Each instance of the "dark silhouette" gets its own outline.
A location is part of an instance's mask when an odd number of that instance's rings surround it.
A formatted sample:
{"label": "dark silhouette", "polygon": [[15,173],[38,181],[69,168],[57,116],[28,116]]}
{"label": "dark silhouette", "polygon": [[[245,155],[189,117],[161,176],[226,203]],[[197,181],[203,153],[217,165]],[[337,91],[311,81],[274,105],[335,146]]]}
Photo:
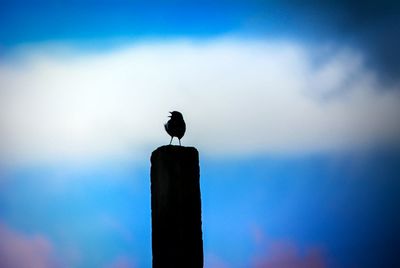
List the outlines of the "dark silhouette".
{"label": "dark silhouette", "polygon": [[172,142],[173,137],[177,137],[179,141],[179,145],[181,145],[181,143],[180,139],[184,136],[186,128],[185,122],[181,113],[177,111],[173,111],[169,117],[172,118],[164,125],[166,132],[171,136],[170,145]]}
{"label": "dark silhouette", "polygon": [[202,236],[200,180],[200,172],[198,151],[193,147],[188,147],[168,145],[157,148],[151,155],[151,192],[152,238],[153,268],[167,267],[178,268],[199,268],[203,267],[203,243]]}

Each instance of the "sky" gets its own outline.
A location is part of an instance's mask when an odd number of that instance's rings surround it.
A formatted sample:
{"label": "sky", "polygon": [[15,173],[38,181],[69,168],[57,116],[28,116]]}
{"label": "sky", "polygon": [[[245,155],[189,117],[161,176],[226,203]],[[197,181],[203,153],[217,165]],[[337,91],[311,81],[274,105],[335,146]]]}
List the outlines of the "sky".
{"label": "sky", "polygon": [[400,5],[394,1],[259,1],[128,1],[118,0],[50,1],[0,1],[0,266],[13,268],[84,267],[124,268],[151,267],[150,155],[157,147],[168,144],[170,138],[163,128],[170,111],[177,110],[183,113],[188,128],[181,144],[196,147],[200,154],[203,233],[205,268],[236,267],[279,268],[398,267],[400,184],[400,28]]}

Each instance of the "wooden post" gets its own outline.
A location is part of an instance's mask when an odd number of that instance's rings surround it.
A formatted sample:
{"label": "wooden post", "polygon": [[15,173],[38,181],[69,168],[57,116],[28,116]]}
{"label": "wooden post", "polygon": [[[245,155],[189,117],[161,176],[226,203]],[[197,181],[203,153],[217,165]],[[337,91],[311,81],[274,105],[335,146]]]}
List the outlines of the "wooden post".
{"label": "wooden post", "polygon": [[170,145],[160,147],[153,152],[151,158],[151,197],[152,219],[152,238],[153,268],[168,267],[188,267],[192,268],[203,267],[203,246],[201,220],[201,207],[199,157],[196,148],[192,147],[175,146]]}

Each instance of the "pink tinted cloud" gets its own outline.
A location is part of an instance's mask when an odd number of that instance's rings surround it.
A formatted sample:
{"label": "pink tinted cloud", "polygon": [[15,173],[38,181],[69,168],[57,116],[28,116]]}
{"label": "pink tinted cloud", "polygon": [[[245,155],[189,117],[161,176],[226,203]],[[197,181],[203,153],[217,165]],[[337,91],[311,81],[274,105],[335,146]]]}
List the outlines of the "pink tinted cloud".
{"label": "pink tinted cloud", "polygon": [[134,268],[136,267],[135,263],[131,258],[124,256],[118,256],[113,262],[106,266],[106,268]]}
{"label": "pink tinted cloud", "polygon": [[0,267],[21,268],[45,268],[56,267],[56,265],[53,256],[53,247],[48,239],[40,235],[26,235],[11,229],[0,222]]}
{"label": "pink tinted cloud", "polygon": [[215,254],[211,253],[207,253],[206,255],[205,253],[204,263],[205,261],[204,266],[206,268],[229,268],[230,266],[227,262],[220,257]]}
{"label": "pink tinted cloud", "polygon": [[326,268],[327,264],[323,249],[319,247],[315,246],[310,247],[302,245],[291,240],[283,239],[276,239],[268,236],[263,228],[257,224],[250,225],[250,233],[258,253],[253,259],[253,267],[258,268]]}
{"label": "pink tinted cloud", "polygon": [[254,268],[323,268],[327,267],[326,261],[324,256],[322,250],[317,247],[307,248],[304,250],[300,250],[299,246],[292,242],[288,241],[271,241],[265,255],[256,257],[254,263]]}

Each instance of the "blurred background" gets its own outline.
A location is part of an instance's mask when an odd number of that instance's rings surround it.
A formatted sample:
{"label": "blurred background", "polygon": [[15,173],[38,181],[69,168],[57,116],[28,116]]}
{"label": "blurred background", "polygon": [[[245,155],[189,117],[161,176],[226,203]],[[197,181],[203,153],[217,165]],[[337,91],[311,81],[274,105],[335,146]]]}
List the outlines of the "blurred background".
{"label": "blurred background", "polygon": [[0,266],[13,268],[82,267],[130,268],[151,266],[150,155],[158,146],[168,144],[170,138],[162,128],[172,110],[183,112],[188,131],[182,140],[183,146],[195,146],[200,152],[205,267],[319,268],[326,267],[399,267],[400,119],[400,5],[393,1],[306,1],[302,3],[287,1],[126,1],[122,0],[44,1],[0,1]]}

